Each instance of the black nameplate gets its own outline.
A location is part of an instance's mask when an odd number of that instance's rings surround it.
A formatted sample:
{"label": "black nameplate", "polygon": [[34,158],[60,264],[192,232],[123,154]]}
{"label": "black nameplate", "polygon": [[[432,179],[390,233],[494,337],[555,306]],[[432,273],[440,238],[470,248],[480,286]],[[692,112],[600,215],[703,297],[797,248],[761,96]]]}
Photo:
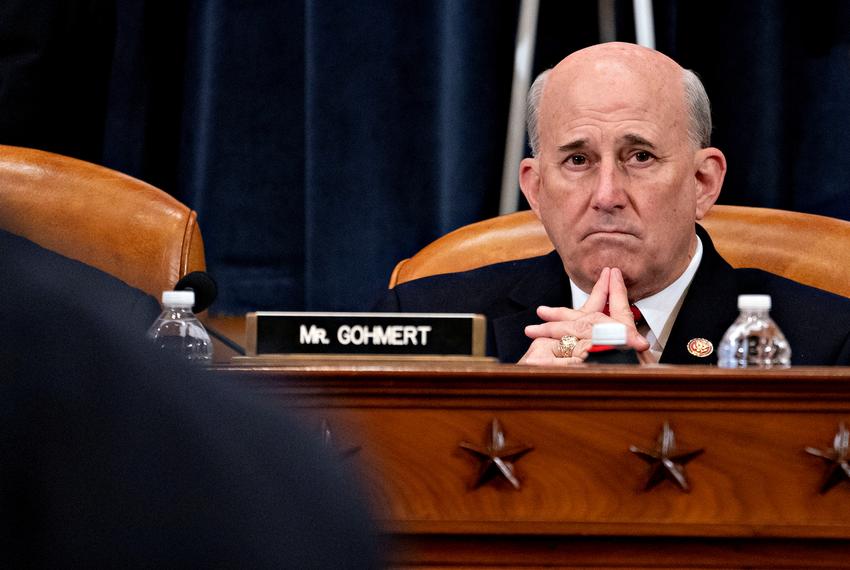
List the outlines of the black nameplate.
{"label": "black nameplate", "polygon": [[367,313],[255,312],[247,314],[247,356],[279,354],[360,354],[383,355],[452,355],[485,356],[485,319],[484,315],[429,313]]}

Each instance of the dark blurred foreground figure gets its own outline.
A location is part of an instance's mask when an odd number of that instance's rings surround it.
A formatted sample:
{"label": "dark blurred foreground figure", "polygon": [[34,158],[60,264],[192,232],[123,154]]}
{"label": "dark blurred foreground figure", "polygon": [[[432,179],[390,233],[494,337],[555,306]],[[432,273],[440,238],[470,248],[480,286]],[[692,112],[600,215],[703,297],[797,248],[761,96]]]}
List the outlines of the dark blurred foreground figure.
{"label": "dark blurred foreground figure", "polygon": [[[170,359],[139,340],[138,330],[128,331],[113,313],[96,311],[58,276],[32,269],[32,248],[0,248],[0,427],[0,567],[122,567],[369,568],[378,566],[369,521],[355,498],[358,493],[312,438],[306,437],[270,403],[261,402],[232,381]],[[89,292],[93,299],[103,292],[94,289]]]}

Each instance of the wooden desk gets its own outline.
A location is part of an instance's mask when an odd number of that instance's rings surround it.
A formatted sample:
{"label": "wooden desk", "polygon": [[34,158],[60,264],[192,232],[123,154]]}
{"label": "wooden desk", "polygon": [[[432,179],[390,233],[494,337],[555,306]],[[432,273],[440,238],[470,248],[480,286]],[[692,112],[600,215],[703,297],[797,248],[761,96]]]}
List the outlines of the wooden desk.
{"label": "wooden desk", "polygon": [[[225,374],[241,374],[258,390],[307,415],[318,433],[321,420],[327,421],[339,452],[360,445],[360,451],[342,460],[361,477],[380,524],[390,537],[391,562],[397,567],[578,567],[831,567],[850,564],[850,482],[844,480],[824,495],[819,492],[828,463],[803,451],[807,446],[829,449],[841,421],[850,425],[850,369],[807,368],[742,372],[696,367],[578,367],[566,371],[505,365],[415,364],[330,366],[223,366]],[[500,421],[508,445],[524,443],[534,448],[513,464],[521,485],[518,491],[504,478],[496,478],[475,489],[480,462],[458,445],[462,442],[484,443],[492,419]],[[704,453],[688,462],[684,469],[692,490],[684,492],[669,480],[645,491],[650,466],[629,450],[632,445],[652,450],[665,420],[672,426],[680,452],[703,447]]]}

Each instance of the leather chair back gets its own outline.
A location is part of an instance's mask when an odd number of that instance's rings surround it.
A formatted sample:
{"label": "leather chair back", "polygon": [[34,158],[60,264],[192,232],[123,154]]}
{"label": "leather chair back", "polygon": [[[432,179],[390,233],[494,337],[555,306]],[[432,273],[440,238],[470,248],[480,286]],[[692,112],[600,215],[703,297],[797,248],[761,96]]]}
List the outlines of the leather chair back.
{"label": "leather chair back", "polygon": [[[765,270],[808,285],[850,297],[850,222],[822,216],[765,208],[715,205],[701,223],[711,236],[719,253],[734,267],[751,267]],[[527,258],[548,253],[553,247],[542,226],[532,212],[524,211],[485,220],[462,227],[436,240],[410,258],[399,262],[392,273],[389,286],[431,275],[467,270],[498,262]]]}
{"label": "leather chair back", "polygon": [[45,248],[95,267],[158,298],[163,290],[170,289],[186,273],[205,269],[204,248],[195,212],[164,192],[142,181],[98,165],[44,151],[0,145],[0,228],[28,239]]}

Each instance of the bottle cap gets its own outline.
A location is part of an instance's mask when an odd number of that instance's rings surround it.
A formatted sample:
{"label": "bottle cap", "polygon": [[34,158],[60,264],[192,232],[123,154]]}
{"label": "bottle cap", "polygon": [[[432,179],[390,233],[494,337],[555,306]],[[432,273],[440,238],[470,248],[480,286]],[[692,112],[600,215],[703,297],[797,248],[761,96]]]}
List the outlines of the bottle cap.
{"label": "bottle cap", "polygon": [[621,346],[626,344],[627,340],[627,330],[625,324],[609,322],[607,323],[598,323],[593,325],[592,330],[592,345],[602,345]]}
{"label": "bottle cap", "polygon": [[771,310],[771,299],[770,295],[763,295],[749,294],[747,295],[739,295],[738,300],[738,310]]}
{"label": "bottle cap", "polygon": [[192,307],[195,303],[195,296],[194,291],[164,291],[162,294],[162,304],[166,305],[186,307]]}

